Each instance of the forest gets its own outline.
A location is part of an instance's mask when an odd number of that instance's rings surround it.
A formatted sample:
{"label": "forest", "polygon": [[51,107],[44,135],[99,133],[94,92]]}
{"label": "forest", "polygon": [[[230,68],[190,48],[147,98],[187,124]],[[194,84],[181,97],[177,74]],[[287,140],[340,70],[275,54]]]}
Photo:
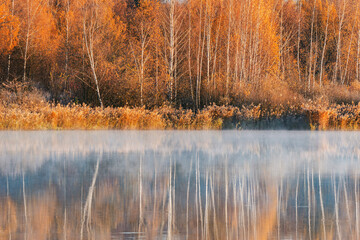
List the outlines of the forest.
{"label": "forest", "polygon": [[23,96],[31,94],[30,98],[41,98],[48,102],[65,106],[69,104],[84,104],[94,107],[137,107],[151,109],[169,105],[176,109],[189,109],[196,112],[210,106],[232,106],[239,107],[259,104],[273,106],[298,106],[312,101],[323,104],[345,104],[356,105],[360,100],[360,2],[355,0],[185,0],[3,0],[0,4],[0,75],[2,104],[8,106],[10,102],[24,103]]}

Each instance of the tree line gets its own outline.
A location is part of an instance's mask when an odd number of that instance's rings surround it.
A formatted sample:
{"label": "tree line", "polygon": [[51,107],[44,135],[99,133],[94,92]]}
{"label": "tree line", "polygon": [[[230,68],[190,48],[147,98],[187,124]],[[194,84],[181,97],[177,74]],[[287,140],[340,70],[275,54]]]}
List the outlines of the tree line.
{"label": "tree line", "polygon": [[50,93],[50,98],[57,101],[76,101],[101,106],[141,106],[152,107],[161,105],[165,102],[172,105],[199,109],[212,103],[240,105],[245,102],[298,99],[311,96],[324,89],[349,86],[360,81],[360,4],[357,0],[183,0],[3,0],[0,4],[0,80],[5,87],[12,83],[30,84]]}

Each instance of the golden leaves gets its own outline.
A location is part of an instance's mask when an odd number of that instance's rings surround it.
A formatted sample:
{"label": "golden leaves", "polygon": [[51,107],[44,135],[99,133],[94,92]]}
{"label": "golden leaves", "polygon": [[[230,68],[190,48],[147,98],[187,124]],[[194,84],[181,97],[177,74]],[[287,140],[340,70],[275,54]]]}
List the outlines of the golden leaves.
{"label": "golden leaves", "polygon": [[18,41],[19,24],[19,20],[17,17],[13,15],[11,10],[10,7],[9,1],[6,1],[1,4],[0,5],[0,53],[10,51],[17,45]]}

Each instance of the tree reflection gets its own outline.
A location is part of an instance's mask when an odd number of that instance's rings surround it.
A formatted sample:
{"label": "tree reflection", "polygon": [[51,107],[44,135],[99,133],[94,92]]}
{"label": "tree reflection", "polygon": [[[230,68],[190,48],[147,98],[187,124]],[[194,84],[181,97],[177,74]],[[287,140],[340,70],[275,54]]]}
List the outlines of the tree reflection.
{"label": "tree reflection", "polygon": [[[359,150],[354,146],[354,151],[338,153],[335,159],[333,150],[325,139],[320,139],[319,148],[291,154],[291,147],[281,144],[255,142],[244,145],[241,154],[232,152],[210,153],[196,148],[179,151],[160,152],[145,150],[113,155],[108,153],[96,152],[81,161],[55,162],[35,171],[16,171],[16,174],[2,175],[6,181],[6,190],[0,190],[0,239],[113,239],[219,239],[359,239],[359,168],[353,167],[359,163]],[[329,168],[333,161],[351,158],[349,162],[341,163],[341,168]],[[273,157],[277,151],[278,158]]]}

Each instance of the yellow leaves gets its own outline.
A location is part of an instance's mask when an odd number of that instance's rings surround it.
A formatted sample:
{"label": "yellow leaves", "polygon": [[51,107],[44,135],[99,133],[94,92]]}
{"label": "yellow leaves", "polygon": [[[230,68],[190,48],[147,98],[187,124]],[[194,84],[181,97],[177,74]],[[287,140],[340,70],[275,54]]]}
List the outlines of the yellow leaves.
{"label": "yellow leaves", "polygon": [[253,13],[254,17],[252,18],[256,19],[256,23],[254,25],[255,29],[257,27],[261,28],[259,30],[260,34],[259,38],[262,45],[259,51],[259,53],[263,56],[264,60],[266,59],[271,63],[266,70],[274,74],[274,71],[277,71],[279,62],[279,37],[277,33],[277,24],[274,20],[273,12],[270,7],[274,4],[272,0],[259,0],[254,7]]}
{"label": "yellow leaves", "polygon": [[137,12],[141,14],[142,16],[146,18],[147,17],[153,17],[154,15],[154,9],[155,11],[157,7],[156,5],[158,4],[151,0],[140,0],[139,2],[139,6]]}
{"label": "yellow leaves", "polygon": [[55,52],[59,45],[58,41],[59,39],[58,33],[53,16],[50,11],[51,10],[44,7],[43,7],[40,12],[36,19],[36,21],[34,27],[36,32],[36,36],[34,38],[34,42],[37,48],[37,50],[42,51],[46,51],[43,53],[47,55],[49,54],[53,54],[51,53]]}
{"label": "yellow leaves", "polygon": [[119,16],[114,16],[110,9],[108,13],[111,13],[107,15],[106,21],[108,25],[108,28],[107,28],[113,37],[115,41],[120,41],[124,39],[125,37],[124,33],[126,29],[126,24],[121,21]]}
{"label": "yellow leaves", "polygon": [[123,34],[127,26],[121,21],[120,17],[115,15],[114,8],[114,1],[98,0],[94,0],[92,1],[86,1],[81,5],[77,7],[77,11],[83,14],[82,18],[78,24],[82,25],[84,21],[89,27],[95,27],[98,34],[97,38],[94,36],[98,41],[100,43],[104,40],[108,41],[104,44],[111,44],[111,41],[117,41],[121,40],[124,36]]}
{"label": "yellow leaves", "polygon": [[59,37],[57,28],[56,23],[49,4],[44,3],[44,1],[38,0],[33,0],[29,1],[20,1],[15,5],[16,9],[17,15],[21,21],[21,31],[20,36],[24,50],[27,41],[29,46],[28,46],[30,51],[47,56],[51,54],[57,50],[58,46]]}
{"label": "yellow leaves", "polygon": [[19,23],[19,19],[15,16],[12,15],[10,7],[10,3],[7,1],[3,2],[5,3],[0,4],[0,53],[10,51],[17,45],[18,41]]}

